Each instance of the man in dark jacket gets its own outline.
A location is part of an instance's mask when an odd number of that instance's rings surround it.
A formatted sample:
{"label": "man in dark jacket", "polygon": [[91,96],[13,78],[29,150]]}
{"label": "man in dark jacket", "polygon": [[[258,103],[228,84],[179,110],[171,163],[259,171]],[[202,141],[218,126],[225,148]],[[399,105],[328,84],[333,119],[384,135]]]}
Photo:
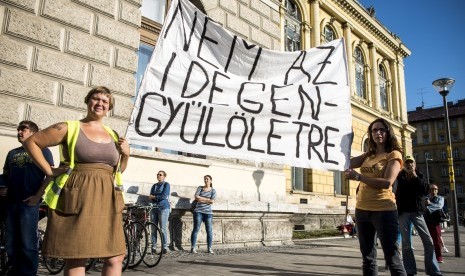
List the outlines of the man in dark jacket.
{"label": "man in dark jacket", "polygon": [[427,275],[442,275],[435,255],[432,237],[431,237],[423,216],[423,209],[422,205],[429,190],[428,183],[423,179],[423,175],[416,169],[416,164],[414,158],[410,156],[405,156],[404,167],[400,172],[397,178],[396,203],[397,203],[399,224],[402,241],[402,253],[404,266],[408,275],[416,275],[417,269],[411,242],[411,224],[415,227],[422,241],[424,248],[424,253],[425,271]]}
{"label": "man in dark jacket", "polygon": [[[7,188],[7,206],[6,233],[7,241],[6,246],[9,264],[10,268],[7,275],[36,276],[39,261],[38,256],[38,239],[37,232],[39,213],[39,203],[41,199],[41,195],[36,195],[46,175],[33,163],[31,158],[22,145],[26,139],[38,131],[38,127],[33,121],[21,121],[17,128],[17,138],[21,146],[9,151],[4,164],[2,177],[6,184]],[[42,151],[48,163],[53,167],[53,159],[51,151],[45,147]]]}

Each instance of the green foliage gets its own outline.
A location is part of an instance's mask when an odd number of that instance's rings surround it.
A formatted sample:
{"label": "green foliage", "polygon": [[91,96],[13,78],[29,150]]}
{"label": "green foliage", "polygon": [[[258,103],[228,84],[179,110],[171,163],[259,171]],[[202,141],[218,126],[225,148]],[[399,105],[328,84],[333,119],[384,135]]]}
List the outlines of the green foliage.
{"label": "green foliage", "polygon": [[336,229],[318,229],[320,230],[302,231],[293,231],[293,239],[308,239],[326,237],[331,237],[341,235],[339,231]]}

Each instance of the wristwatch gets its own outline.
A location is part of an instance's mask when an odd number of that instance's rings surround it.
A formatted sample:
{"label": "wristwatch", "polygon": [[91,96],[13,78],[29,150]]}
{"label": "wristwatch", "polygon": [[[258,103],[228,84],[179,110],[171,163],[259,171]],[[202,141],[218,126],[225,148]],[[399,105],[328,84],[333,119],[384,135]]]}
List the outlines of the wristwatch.
{"label": "wristwatch", "polygon": [[354,176],[356,177],[354,178],[356,181],[360,181],[360,176],[362,175],[358,174]]}

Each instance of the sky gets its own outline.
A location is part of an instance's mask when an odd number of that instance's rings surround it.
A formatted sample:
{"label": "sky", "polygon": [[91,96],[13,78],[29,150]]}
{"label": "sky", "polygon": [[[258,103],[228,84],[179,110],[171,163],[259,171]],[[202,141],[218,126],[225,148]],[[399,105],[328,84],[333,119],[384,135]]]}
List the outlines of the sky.
{"label": "sky", "polygon": [[409,111],[421,106],[423,101],[424,107],[443,106],[442,98],[432,85],[433,80],[445,77],[455,79],[455,83],[447,97],[447,101],[456,101],[460,99],[465,99],[465,0],[357,0],[365,7],[373,6],[375,10],[375,18],[392,32],[397,34],[411,52],[410,56],[404,59],[406,92],[407,92],[407,106]]}

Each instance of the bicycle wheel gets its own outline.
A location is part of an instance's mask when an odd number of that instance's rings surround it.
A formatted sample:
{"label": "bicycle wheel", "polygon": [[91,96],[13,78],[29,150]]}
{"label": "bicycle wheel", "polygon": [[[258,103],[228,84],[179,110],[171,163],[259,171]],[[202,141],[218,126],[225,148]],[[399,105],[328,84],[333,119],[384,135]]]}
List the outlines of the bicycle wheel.
{"label": "bicycle wheel", "polygon": [[1,222],[0,225],[0,275],[2,275],[6,274],[8,267],[8,258],[6,250],[6,226],[5,222]]}
{"label": "bicycle wheel", "polygon": [[63,270],[65,265],[65,261],[63,259],[55,258],[44,256],[44,264],[50,274],[54,275],[59,273]]}
{"label": "bicycle wheel", "polygon": [[149,243],[148,244],[148,249],[146,254],[143,260],[144,264],[151,268],[156,266],[160,261],[163,255],[163,237],[161,232],[157,225],[152,222],[147,222],[145,226],[147,231],[147,235]]}
{"label": "bicycle wheel", "polygon": [[139,222],[132,222],[126,226],[126,230],[128,235],[128,239],[130,246],[130,251],[128,267],[130,268],[134,268],[141,263],[147,251],[148,240],[147,237],[147,232],[143,224]]}
{"label": "bicycle wheel", "polygon": [[93,268],[96,264],[98,260],[98,258],[90,258],[88,259],[87,259],[85,267],[85,271],[88,271]]}
{"label": "bicycle wheel", "polygon": [[130,243],[128,241],[128,236],[126,231],[124,231],[125,240],[126,246],[126,252],[122,265],[122,269],[123,273],[128,267],[129,263],[129,258],[131,254],[130,253]]}

